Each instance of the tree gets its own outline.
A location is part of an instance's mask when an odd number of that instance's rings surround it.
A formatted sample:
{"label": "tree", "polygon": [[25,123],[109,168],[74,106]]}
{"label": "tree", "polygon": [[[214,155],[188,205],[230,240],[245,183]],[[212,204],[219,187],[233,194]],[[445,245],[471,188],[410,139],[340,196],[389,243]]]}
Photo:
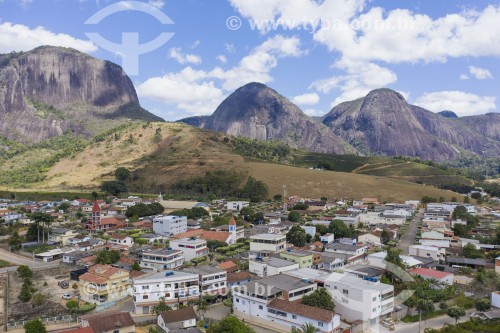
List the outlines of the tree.
{"label": "tree", "polygon": [[465,206],[462,206],[460,205],[456,207],[455,208],[452,214],[452,218],[456,220],[457,219],[466,218],[468,214],[467,209]]}
{"label": "tree", "polygon": [[320,332],[320,330],[310,323],[308,323],[303,325],[302,324],[301,328],[297,328],[293,327],[291,332],[294,333],[313,333]]}
{"label": "tree", "polygon": [[273,196],[274,201],[281,202],[282,200],[282,196],[281,194],[277,194]]}
{"label": "tree", "polygon": [[254,218],[254,213],[253,209],[247,206],[248,207],[243,207],[240,211],[240,215],[243,216],[244,220],[251,222],[254,221],[255,217]]}
{"label": "tree", "polygon": [[94,261],[95,264],[114,264],[119,261],[120,257],[120,255],[118,251],[112,250],[101,250],[96,254],[96,258]]}
{"label": "tree", "polygon": [[292,222],[299,222],[300,218],[300,214],[296,211],[292,211],[288,213],[288,220]]}
{"label": "tree", "polygon": [[387,244],[390,240],[390,236],[387,230],[385,228],[382,232],[380,237],[383,244]]}
{"label": "tree", "polygon": [[135,261],[131,268],[133,269],[131,270],[137,271],[141,271],[141,268],[138,262],[136,261]]}
{"label": "tree", "polygon": [[45,326],[41,320],[39,319],[34,319],[36,320],[31,320],[26,322],[23,326],[24,330],[25,328],[25,333],[47,333],[47,330]]}
{"label": "tree", "polygon": [[292,209],[295,210],[306,210],[310,207],[306,204],[302,203],[298,203],[294,205]]}
{"label": "tree", "polygon": [[31,279],[33,275],[33,272],[28,266],[24,265],[20,265],[16,270],[20,278],[24,279],[28,278]]}
{"label": "tree", "polygon": [[66,202],[64,202],[60,204],[58,208],[58,210],[64,211],[64,212],[68,211],[68,210],[70,206],[70,204]]}
{"label": "tree", "polygon": [[386,261],[391,263],[400,267],[403,267],[404,265],[402,260],[400,256],[401,250],[402,249],[392,248],[388,248],[387,250],[387,254],[385,258]]}
{"label": "tree", "polygon": [[432,197],[426,195],[421,198],[421,203],[423,204],[432,203],[430,202],[435,202],[437,201],[436,198]]}
{"label": "tree", "polygon": [[124,182],[128,180],[130,178],[131,174],[131,173],[127,168],[123,167],[118,167],[115,171],[115,179],[118,181]]}
{"label": "tree", "polygon": [[267,185],[263,182],[252,177],[249,177],[244,187],[242,192],[242,196],[250,199],[251,202],[260,202],[265,200],[268,196],[268,189]]}
{"label": "tree", "polygon": [[329,228],[329,232],[334,234],[335,238],[335,239],[344,238],[350,238],[354,236],[354,234],[353,230],[348,227],[343,221],[339,220],[334,220],[330,223]]}
{"label": "tree", "polygon": [[254,217],[254,221],[252,222],[259,224],[264,222],[264,216],[263,212],[257,212]]}
{"label": "tree", "polygon": [[229,245],[225,242],[217,240],[208,240],[207,242],[207,246],[210,251],[216,251],[214,250],[220,247],[225,247]]}
{"label": "tree", "polygon": [[306,295],[302,298],[301,303],[307,305],[320,308],[331,311],[334,311],[335,305],[329,292],[324,288],[319,288],[309,295]]}
{"label": "tree", "polygon": [[124,182],[118,181],[106,181],[101,184],[101,190],[106,193],[115,196],[119,196],[120,194],[128,192],[128,190]]}
{"label": "tree", "polygon": [[465,316],[466,312],[464,308],[459,306],[451,306],[447,311],[447,315],[450,317],[455,319],[455,324],[457,324],[459,319],[460,318],[464,316]]}
{"label": "tree", "polygon": [[476,249],[476,248],[473,244],[469,243],[462,248],[462,254],[464,257],[474,259],[483,257],[483,255],[480,250]]}
{"label": "tree", "polygon": [[161,297],[158,304],[152,306],[152,311],[155,315],[159,316],[158,315],[164,312],[172,310],[171,309],[171,308],[167,303],[166,305],[165,298],[163,297]]}
{"label": "tree", "polygon": [[301,247],[305,245],[307,240],[307,235],[304,229],[303,229],[299,226],[293,226],[289,231],[286,236],[287,243],[288,242],[293,244],[293,245],[297,247]]}
{"label": "tree", "polygon": [[32,288],[31,283],[28,283],[28,281],[25,281],[22,286],[21,290],[18,296],[19,300],[20,300],[23,302],[27,302],[31,299],[32,295]]}
{"label": "tree", "polygon": [[45,299],[44,295],[39,292],[33,296],[32,302],[32,306],[35,307],[41,306],[45,300]]}
{"label": "tree", "polygon": [[466,204],[470,203],[470,200],[468,196],[465,196],[463,200],[463,203]]}
{"label": "tree", "polygon": [[231,315],[227,316],[218,323],[209,326],[206,332],[209,333],[255,333],[255,331],[237,318]]}
{"label": "tree", "polygon": [[478,300],[477,300],[475,304],[475,308],[479,311],[486,311],[490,309],[491,307],[491,303],[489,299],[487,298],[483,298]]}
{"label": "tree", "polygon": [[94,201],[97,200],[99,195],[98,194],[96,191],[93,191],[91,194],[92,198]]}

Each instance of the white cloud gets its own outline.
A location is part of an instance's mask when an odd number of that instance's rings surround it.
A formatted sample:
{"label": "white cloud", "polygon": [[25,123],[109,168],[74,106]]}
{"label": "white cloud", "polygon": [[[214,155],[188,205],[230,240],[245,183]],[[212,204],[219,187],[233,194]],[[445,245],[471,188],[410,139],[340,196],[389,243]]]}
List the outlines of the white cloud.
{"label": "white cloud", "polygon": [[459,78],[461,79],[459,80],[468,80],[471,78],[466,74],[461,74]]}
{"label": "white cloud", "polygon": [[200,56],[192,54],[183,54],[181,48],[171,48],[168,53],[168,56],[173,59],[177,61],[179,64],[183,64],[187,63],[196,64],[196,65],[201,64],[202,60]]}
{"label": "white cloud", "polygon": [[236,53],[236,48],[234,44],[230,43],[226,43],[225,42],[224,47],[227,53],[233,54]]}
{"label": "white cloud", "polygon": [[196,40],[190,47],[192,49],[194,49],[198,47],[201,43],[201,42],[200,40]]}
{"label": "white cloud", "polygon": [[316,93],[304,93],[306,94],[299,95],[292,98],[292,102],[296,104],[303,105],[314,105],[318,103],[320,99],[318,94]]}
{"label": "white cloud", "polygon": [[[162,101],[167,104],[174,104],[178,109],[186,111],[195,115],[210,114],[224,98],[227,93],[243,85],[253,81],[264,83],[272,82],[273,77],[269,74],[277,65],[280,58],[289,57],[299,57],[305,53],[300,47],[300,40],[295,37],[288,38],[278,35],[268,39],[251,51],[247,56],[243,57],[237,65],[227,70],[217,67],[208,71],[202,70],[195,70],[189,66],[177,73],[169,73],[161,77],[155,77],[149,79],[137,87],[138,94],[142,97],[147,97]],[[178,57],[177,53],[171,57]]]}
{"label": "white cloud", "polygon": [[163,0],[149,0],[148,3],[150,5],[159,9],[162,9],[164,7],[165,3],[165,1]]}
{"label": "white cloud", "polygon": [[428,109],[434,112],[437,112],[445,110],[450,110],[461,116],[482,114],[496,109],[495,97],[487,96],[481,96],[460,91],[442,91],[438,92],[425,93],[415,101],[415,104]]}
{"label": "white cloud", "polygon": [[7,53],[13,51],[27,51],[32,49],[41,45],[46,45],[66,47],[70,47],[86,53],[96,52],[97,48],[92,42],[75,38],[67,34],[52,32],[40,26],[32,29],[24,25],[6,22],[1,24],[0,25],[0,53]]}
{"label": "white cloud", "polygon": [[216,58],[219,62],[223,63],[227,63],[227,58],[226,56],[221,54],[222,55],[218,55]]}
{"label": "white cloud", "polygon": [[302,111],[307,115],[311,117],[321,117],[326,114],[325,113],[324,111],[316,109],[309,108]]}
{"label": "white cloud", "polygon": [[473,66],[469,66],[469,71],[471,75],[480,80],[485,79],[489,79],[494,78],[489,70]]}

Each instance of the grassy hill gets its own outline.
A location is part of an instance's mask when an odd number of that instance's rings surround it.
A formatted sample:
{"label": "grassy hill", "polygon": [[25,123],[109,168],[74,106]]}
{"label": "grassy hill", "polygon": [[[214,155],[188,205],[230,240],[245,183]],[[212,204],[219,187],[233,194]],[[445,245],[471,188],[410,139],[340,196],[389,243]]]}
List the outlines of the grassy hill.
{"label": "grassy hill", "polygon": [[[284,184],[289,194],[296,194],[306,196],[351,197],[375,196],[385,200],[401,200],[409,198],[419,198],[425,195],[450,199],[455,193],[410,182],[405,180],[428,182],[422,180],[447,178],[454,182],[470,182],[465,178],[453,175],[448,171],[422,164],[383,157],[366,157],[309,153],[291,149],[277,142],[268,143],[227,137],[223,134],[203,130],[179,123],[132,123],[103,133],[91,141],[77,141],[67,140],[67,147],[62,143],[37,147],[3,158],[0,162],[0,190],[49,191],[91,191],[97,189],[102,181],[113,179],[113,171],[120,165],[132,170],[132,177],[128,183],[129,191],[136,193],[182,193],[180,183],[195,180],[205,186],[204,180],[228,181],[233,186],[240,186],[249,175],[268,184],[270,195],[282,193]],[[36,168],[36,177],[22,179],[22,174],[28,176],[34,160],[42,164]],[[322,165],[333,171],[310,170],[310,167]]]}

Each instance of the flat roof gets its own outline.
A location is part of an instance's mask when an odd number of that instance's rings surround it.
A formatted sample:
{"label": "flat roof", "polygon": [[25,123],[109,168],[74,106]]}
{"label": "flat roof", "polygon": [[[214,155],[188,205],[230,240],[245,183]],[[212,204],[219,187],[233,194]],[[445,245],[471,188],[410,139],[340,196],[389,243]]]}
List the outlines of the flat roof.
{"label": "flat roof", "polygon": [[292,262],[288,260],[274,257],[270,257],[269,259],[261,262],[270,266],[277,267],[285,267],[293,265],[296,265],[297,263]]}
{"label": "flat roof", "polygon": [[447,257],[446,259],[448,263],[466,264],[481,265],[486,265],[486,261],[487,260],[478,258],[479,259],[475,259],[460,257]]}
{"label": "flat roof", "polygon": [[278,240],[282,238],[286,238],[286,235],[278,234],[271,234],[265,233],[267,234],[259,234],[253,235],[249,238],[252,239],[256,239],[273,240]]}
{"label": "flat roof", "polygon": [[[196,274],[179,271],[160,271],[162,272],[158,272],[145,275],[139,277],[135,279],[134,278],[134,282],[142,282],[155,281],[155,282],[161,279],[180,279],[184,278],[188,279],[192,278],[195,279],[199,279],[199,276]],[[172,273],[174,274],[167,276],[167,273],[171,274]]]}
{"label": "flat roof", "polygon": [[166,248],[161,248],[159,249],[151,250],[147,250],[142,253],[142,255],[153,255],[151,254],[158,255],[169,255],[177,253],[182,253],[182,251],[180,250],[170,250]]}
{"label": "flat roof", "polygon": [[352,288],[362,290],[375,290],[383,292],[389,289],[393,289],[393,286],[379,282],[373,282],[359,278],[353,275],[346,273],[342,274],[340,273],[332,272],[325,280],[325,284],[329,281],[337,281],[348,285]]}
{"label": "flat roof", "polygon": [[200,266],[189,268],[182,270],[185,272],[189,272],[202,275],[212,274],[221,273],[226,273],[226,271],[217,267],[205,265],[204,266]]}
{"label": "flat roof", "polygon": [[289,254],[290,255],[302,257],[311,256],[312,254],[313,253],[308,253],[303,251],[295,250],[288,250],[286,251],[281,253],[281,255],[285,254]]}
{"label": "flat roof", "polygon": [[[281,290],[286,291],[290,291],[313,285],[310,283],[306,282],[299,278],[283,274],[279,274],[273,276],[254,281],[248,283],[243,285],[247,292],[251,294],[256,292],[265,292],[265,295],[259,295],[262,296],[271,296],[275,294]],[[268,286],[272,288],[262,288],[262,286]]]}
{"label": "flat roof", "polygon": [[433,246],[417,245],[411,245],[410,247],[426,250],[438,251],[441,248]]}

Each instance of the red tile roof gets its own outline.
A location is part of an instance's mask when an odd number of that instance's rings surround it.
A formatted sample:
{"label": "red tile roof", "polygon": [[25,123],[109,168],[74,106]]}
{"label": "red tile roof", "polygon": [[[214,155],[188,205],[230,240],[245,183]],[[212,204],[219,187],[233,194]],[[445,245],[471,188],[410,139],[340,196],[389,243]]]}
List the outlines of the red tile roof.
{"label": "red tile roof", "polygon": [[227,270],[228,269],[237,268],[237,266],[234,262],[230,261],[224,261],[226,262],[221,262],[220,264],[216,265],[221,269]]}
{"label": "red tile roof", "polygon": [[92,212],[100,212],[100,209],[98,201],[96,200],[94,203],[93,207]]}
{"label": "red tile roof", "polygon": [[301,304],[299,300],[292,302],[276,298],[267,307],[302,316],[306,318],[313,319],[319,321],[328,323],[334,318],[335,312],[307,305]]}
{"label": "red tile roof", "polygon": [[228,273],[227,276],[227,283],[232,283],[245,280],[252,279],[252,275],[248,272],[244,271],[236,273]]}
{"label": "red tile roof", "polygon": [[128,237],[127,235],[115,234],[114,234],[110,236],[110,239],[114,239],[123,240]]}
{"label": "red tile roof", "polygon": [[229,222],[229,225],[236,225],[236,224],[235,220],[233,216],[231,216],[231,218]]}
{"label": "red tile roof", "polygon": [[135,328],[135,323],[129,312],[114,312],[106,311],[95,314],[83,316],[81,318],[88,321],[89,325],[95,333],[103,333],[105,332],[119,330],[120,328],[124,328],[134,326]]}
{"label": "red tile roof", "polygon": [[186,320],[197,319],[197,315],[192,307],[188,307],[190,308],[186,308],[177,310],[172,310],[165,312],[161,313],[160,315],[166,324],[170,323],[174,323],[184,321]]}
{"label": "red tile roof", "polygon": [[95,333],[91,327],[78,327],[80,328],[76,328],[60,332],[61,333]]}
{"label": "red tile roof", "polygon": [[209,231],[201,229],[187,229],[189,230],[185,232],[174,236],[172,237],[179,239],[184,238],[197,237],[206,240],[217,240],[225,242],[227,241],[231,234],[229,232],[215,231]]}
{"label": "red tile roof", "polygon": [[415,268],[409,271],[410,274],[419,275],[432,278],[439,279],[445,278],[447,276],[452,274],[453,273],[444,272],[426,268]]}

